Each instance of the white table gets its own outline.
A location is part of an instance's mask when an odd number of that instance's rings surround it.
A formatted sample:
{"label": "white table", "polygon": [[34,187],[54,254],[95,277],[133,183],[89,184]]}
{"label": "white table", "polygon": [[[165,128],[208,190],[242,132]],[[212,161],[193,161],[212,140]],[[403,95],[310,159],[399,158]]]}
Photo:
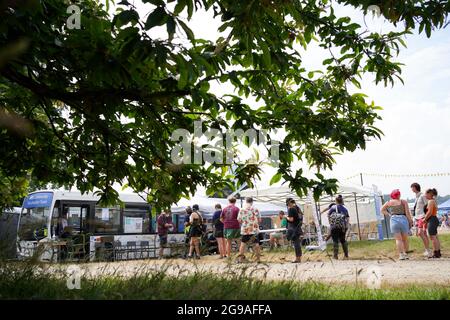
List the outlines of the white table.
{"label": "white table", "polygon": [[277,228],[275,229],[271,229],[259,230],[259,233],[265,233],[280,232],[287,231],[287,229],[285,228]]}

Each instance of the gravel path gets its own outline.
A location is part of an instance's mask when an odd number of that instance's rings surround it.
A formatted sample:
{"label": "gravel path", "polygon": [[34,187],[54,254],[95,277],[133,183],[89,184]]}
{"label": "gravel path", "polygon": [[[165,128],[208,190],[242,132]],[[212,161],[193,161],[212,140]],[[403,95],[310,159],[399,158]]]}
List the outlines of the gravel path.
{"label": "gravel path", "polygon": [[[79,264],[75,266],[81,268],[83,274],[89,277],[97,277],[101,275],[119,275],[123,277],[129,277],[139,274],[163,270],[174,276],[191,274],[195,272],[212,272],[226,277],[243,273],[255,277],[273,280],[286,280],[305,281],[312,280],[320,282],[340,284],[344,283],[351,284],[359,283],[374,288],[387,285],[422,284],[431,285],[436,284],[450,286],[450,259],[398,261],[384,260],[357,260],[314,262],[305,262],[300,264],[284,263],[275,263],[259,264],[251,263],[239,264],[222,262],[215,257],[205,257],[200,260],[188,261],[179,259],[171,260],[144,260],[102,263]],[[74,265],[57,266],[56,268],[73,267]]]}

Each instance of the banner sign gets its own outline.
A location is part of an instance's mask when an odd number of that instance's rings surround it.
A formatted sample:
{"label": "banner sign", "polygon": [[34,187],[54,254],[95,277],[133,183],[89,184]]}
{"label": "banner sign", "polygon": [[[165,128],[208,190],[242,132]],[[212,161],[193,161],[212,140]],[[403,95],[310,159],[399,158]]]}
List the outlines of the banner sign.
{"label": "banner sign", "polygon": [[382,221],[382,215],[381,210],[382,204],[380,192],[379,192],[377,187],[374,184],[373,186],[373,191],[375,206],[375,210],[377,218],[378,223],[377,224],[378,234],[379,240],[383,240],[384,238],[383,233],[383,229],[381,221]]}
{"label": "banner sign", "polygon": [[53,193],[51,192],[39,192],[41,193],[37,193],[31,194],[25,198],[23,205],[24,208],[51,207],[53,197]]}

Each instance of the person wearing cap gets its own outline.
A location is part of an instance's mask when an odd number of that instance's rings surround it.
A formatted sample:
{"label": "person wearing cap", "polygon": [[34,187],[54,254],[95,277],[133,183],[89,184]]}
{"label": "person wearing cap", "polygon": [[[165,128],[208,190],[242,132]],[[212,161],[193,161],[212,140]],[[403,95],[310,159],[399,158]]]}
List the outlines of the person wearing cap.
{"label": "person wearing cap", "polygon": [[391,192],[391,200],[385,203],[381,209],[381,212],[385,215],[390,215],[390,225],[391,233],[393,233],[396,241],[396,244],[399,255],[399,259],[402,260],[409,259],[407,254],[408,248],[408,235],[409,231],[413,224],[413,220],[412,219],[407,201],[401,199],[401,195],[400,190],[396,189]]}

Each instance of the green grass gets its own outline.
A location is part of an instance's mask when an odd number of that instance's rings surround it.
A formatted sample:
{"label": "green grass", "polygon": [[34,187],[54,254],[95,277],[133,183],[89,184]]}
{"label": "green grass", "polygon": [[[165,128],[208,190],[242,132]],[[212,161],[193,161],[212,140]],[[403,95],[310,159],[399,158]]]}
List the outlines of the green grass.
{"label": "green grass", "polygon": [[330,285],[312,282],[302,283],[287,281],[266,281],[258,279],[253,279],[242,275],[234,275],[226,279],[219,276],[205,273],[195,273],[189,276],[179,277],[168,276],[163,272],[142,274],[128,279],[124,279],[116,276],[100,277],[93,279],[81,279],[81,290],[68,290],[64,277],[52,276],[44,272],[38,272],[35,265],[2,264],[0,272],[0,299],[214,299],[229,299],[234,300],[251,299],[344,299],[450,299],[450,288],[435,286],[431,287],[415,286],[403,286],[372,290],[362,286],[350,285]]}
{"label": "green grass", "polygon": [[[245,270],[240,274],[233,274],[227,278],[223,276],[197,272],[188,276],[168,276],[163,271],[142,274],[126,279],[116,276],[102,276],[92,279],[82,278],[80,290],[69,290],[66,285],[66,278],[60,273],[50,273],[43,271],[36,262],[0,262],[0,299],[239,299],[392,299],[450,299],[450,288],[443,286],[404,285],[400,286],[388,286],[375,290],[368,289],[362,285],[332,285],[314,282],[270,281],[263,279],[256,279],[245,276]],[[393,240],[386,241],[356,241],[350,243],[350,254],[352,259],[385,259],[396,258],[395,245]],[[264,252],[266,260],[275,260],[283,256],[292,256],[293,252],[289,249],[275,252]],[[332,248],[328,247],[327,252],[310,252],[305,254],[305,260],[321,260],[327,258]],[[411,249],[415,250],[414,256],[420,257],[423,250],[423,246],[420,239],[411,237]],[[450,234],[444,234],[440,236],[444,256],[450,245]]]}
{"label": "green grass", "polygon": [[[395,240],[385,240],[381,241],[375,240],[365,240],[361,241],[353,241],[349,242],[349,251],[350,259],[355,260],[398,260],[398,254],[396,250]],[[304,261],[320,261],[328,259],[332,256],[333,248],[332,244],[328,244],[325,252],[314,251],[312,252],[305,252],[304,257]],[[424,252],[424,248],[422,240],[415,236],[409,237],[410,249],[415,251],[409,255],[411,258],[421,260],[423,259],[422,253]],[[265,251],[266,259],[274,262],[282,258],[290,257],[291,259],[293,253],[292,248],[284,248],[282,249],[276,249],[272,251]],[[444,257],[448,257],[450,253],[450,233],[438,234],[441,244],[441,250]],[[342,256],[342,248],[339,249]]]}

